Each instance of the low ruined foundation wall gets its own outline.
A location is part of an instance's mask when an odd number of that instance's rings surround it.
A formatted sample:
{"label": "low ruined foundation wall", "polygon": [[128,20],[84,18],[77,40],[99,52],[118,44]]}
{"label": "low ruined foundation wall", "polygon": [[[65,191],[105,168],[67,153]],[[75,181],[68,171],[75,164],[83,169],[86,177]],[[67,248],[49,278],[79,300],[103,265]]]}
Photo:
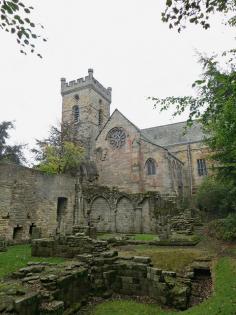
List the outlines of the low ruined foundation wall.
{"label": "low ruined foundation wall", "polygon": [[37,239],[32,241],[32,256],[39,257],[56,257],[73,258],[80,254],[88,253],[89,254],[96,254],[108,250],[108,244],[106,241],[96,240],[82,234],[80,235],[76,234],[78,235],[60,236],[57,238],[41,239]]}
{"label": "low ruined foundation wall", "polygon": [[96,293],[97,292],[108,291],[117,293],[122,295],[135,296],[150,296],[162,305],[166,305],[174,307],[178,309],[186,309],[188,306],[189,298],[191,294],[191,282],[189,278],[179,277],[175,272],[167,271],[152,267],[151,261],[149,257],[142,257],[138,256],[134,257],[122,258],[117,256],[117,252],[108,252],[101,255],[100,257],[92,259],[88,256],[84,258],[85,262],[91,264],[92,278],[92,282]]}
{"label": "low ruined foundation wall", "polygon": [[[4,282],[4,285],[0,292],[0,314],[5,314],[9,309],[13,314],[28,315],[47,315],[74,314],[92,297],[108,297],[115,293],[132,296],[150,296],[162,305],[166,305],[180,309],[187,309],[191,291],[191,283],[189,278],[179,277],[175,272],[165,271],[152,267],[150,258],[146,257],[141,257],[119,258],[116,251],[107,251],[96,255],[86,254],[78,255],[76,260],[60,264],[40,263],[29,263],[27,267],[21,269],[13,274],[9,280]],[[14,282],[14,289],[11,287]]]}

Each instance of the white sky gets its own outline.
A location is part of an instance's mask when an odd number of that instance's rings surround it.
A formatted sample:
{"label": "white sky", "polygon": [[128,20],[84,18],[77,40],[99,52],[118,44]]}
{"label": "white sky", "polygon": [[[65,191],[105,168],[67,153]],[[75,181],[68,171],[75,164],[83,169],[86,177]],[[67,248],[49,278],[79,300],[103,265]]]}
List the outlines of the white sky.
{"label": "white sky", "polygon": [[149,96],[157,96],[162,97],[174,95],[178,96],[192,93],[191,84],[198,76],[201,70],[197,60],[196,51],[210,53],[217,52],[234,47],[234,31],[221,24],[221,17],[214,18],[211,30],[205,31],[198,27],[191,27],[179,34],[174,30],[169,30],[168,25],[161,22],[160,12],[166,0],[121,0],[117,1],[105,0],[49,0],[27,1],[35,7],[33,19],[43,24],[48,42],[38,46],[44,58],[40,59],[34,55],[25,56],[20,54],[14,37],[4,32],[0,32],[1,47],[0,52],[0,87],[1,91],[0,114],[0,121],[7,120],[15,120],[16,130],[12,135],[13,139],[19,143],[33,143],[34,139],[47,136],[49,126],[60,121],[61,113],[60,78],[65,77],[70,80],[85,76],[89,67],[94,68],[94,76],[106,87],[111,86],[113,90],[111,111],[117,108],[140,128],[182,121],[186,117],[180,117],[173,120],[170,113],[159,114],[157,110],[153,110],[153,105],[145,99]]}

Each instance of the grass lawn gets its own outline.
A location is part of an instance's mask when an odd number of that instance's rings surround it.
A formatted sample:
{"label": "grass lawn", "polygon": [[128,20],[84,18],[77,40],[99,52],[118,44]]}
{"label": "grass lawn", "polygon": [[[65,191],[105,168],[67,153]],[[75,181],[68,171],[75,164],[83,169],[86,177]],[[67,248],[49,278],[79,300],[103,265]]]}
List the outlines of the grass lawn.
{"label": "grass lawn", "polygon": [[157,235],[153,234],[135,234],[130,238],[136,240],[148,241],[159,240],[159,237]]}
{"label": "grass lawn", "polygon": [[183,270],[187,266],[192,263],[196,259],[202,257],[207,256],[207,252],[203,250],[192,247],[182,247],[180,248],[163,246],[139,245],[129,245],[125,246],[121,246],[117,248],[120,256],[147,256],[151,258],[154,266],[160,268],[164,270],[171,270],[179,272]]}
{"label": "grass lawn", "polygon": [[174,315],[178,314],[189,315],[236,315],[236,259],[225,257],[219,260],[215,268],[215,291],[212,297],[204,302],[185,311],[176,313],[176,312],[167,311],[161,310],[158,306],[138,303],[137,302],[124,300],[118,301],[110,301],[97,305],[92,312],[91,315]]}
{"label": "grass lawn", "polygon": [[18,245],[14,246],[9,246],[7,252],[1,252],[0,255],[0,278],[1,278],[13,272],[18,270],[18,269],[26,266],[29,261],[40,262],[60,263],[64,261],[64,259],[60,258],[48,257],[50,258],[32,257],[31,254],[31,249],[30,245]]}

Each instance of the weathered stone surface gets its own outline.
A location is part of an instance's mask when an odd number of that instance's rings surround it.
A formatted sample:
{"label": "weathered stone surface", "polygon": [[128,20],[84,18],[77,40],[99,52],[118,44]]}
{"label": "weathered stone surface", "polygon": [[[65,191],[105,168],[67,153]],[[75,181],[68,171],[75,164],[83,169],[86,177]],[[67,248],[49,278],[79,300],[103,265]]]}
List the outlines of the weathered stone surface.
{"label": "weathered stone surface", "polygon": [[[7,250],[7,247],[5,239],[0,237],[0,252],[3,252]],[[0,227],[0,233],[1,231],[1,225]]]}
{"label": "weathered stone surface", "polygon": [[[60,175],[46,175],[38,171],[10,164],[0,164],[0,235],[6,235],[7,241],[18,243],[51,236],[70,234],[74,228],[75,235],[82,232],[95,238],[97,229],[100,232],[145,233],[158,233],[161,237],[163,228],[160,222],[165,217],[170,221],[170,230],[188,233],[192,228],[192,218],[187,214],[180,215],[176,201],[176,196],[162,195],[157,191],[137,193],[129,193],[120,191],[116,188],[112,188],[85,183],[79,185],[76,178]],[[49,248],[49,244],[45,244],[49,253],[53,253],[53,246]],[[122,243],[125,238],[122,237],[118,240]],[[142,243],[142,241],[133,241],[133,243]]]}
{"label": "weathered stone surface", "polygon": [[[63,233],[72,231],[76,179],[72,177],[64,175],[48,175],[36,170],[12,164],[4,163],[0,163],[0,234],[5,236],[7,241],[18,243],[24,242],[39,236],[48,237],[51,235],[55,235],[57,231]],[[60,219],[60,225],[57,216],[58,197],[67,198],[67,206]]]}
{"label": "weathered stone surface", "polygon": [[[175,272],[167,271],[152,267],[149,257],[137,257],[126,259],[119,257],[117,251],[107,251],[105,252],[100,252],[95,255],[89,254],[79,255],[80,261],[55,265],[34,263],[14,274],[15,281],[20,283],[26,290],[20,299],[18,289],[7,292],[11,296],[9,303],[3,290],[0,291],[1,309],[5,310],[8,304],[13,312],[16,308],[21,310],[21,315],[27,315],[32,314],[36,315],[45,314],[62,314],[61,311],[69,311],[74,309],[74,305],[79,308],[89,296],[109,297],[114,293],[138,296],[149,296],[156,300],[163,305],[168,305],[180,309],[186,309],[188,306],[189,298],[191,294],[191,278],[179,277]],[[28,294],[31,288],[37,291],[32,295]],[[41,297],[39,300],[38,291]]]}
{"label": "weathered stone surface", "polygon": [[[47,257],[54,256],[72,258],[81,254],[93,254],[100,253],[108,249],[108,244],[104,241],[95,240],[88,237],[83,234],[79,235],[66,236],[52,239],[40,239],[32,241],[32,256],[38,256]],[[80,258],[85,259],[85,255]]]}
{"label": "weathered stone surface", "polygon": [[149,264],[151,261],[150,257],[136,256],[134,256],[134,262],[140,263]]}

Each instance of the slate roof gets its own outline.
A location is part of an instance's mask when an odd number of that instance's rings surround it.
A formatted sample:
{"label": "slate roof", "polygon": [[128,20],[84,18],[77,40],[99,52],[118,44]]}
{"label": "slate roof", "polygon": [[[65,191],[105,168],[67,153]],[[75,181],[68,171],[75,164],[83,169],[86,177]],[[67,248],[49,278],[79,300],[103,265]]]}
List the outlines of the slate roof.
{"label": "slate roof", "polygon": [[204,139],[204,135],[202,131],[200,123],[199,123],[195,121],[192,126],[191,128],[187,128],[185,135],[184,132],[184,128],[186,125],[186,121],[184,122],[176,123],[160,126],[150,128],[142,129],[141,132],[142,134],[150,139],[155,143],[161,146],[168,146],[176,144],[182,144],[202,141]]}

